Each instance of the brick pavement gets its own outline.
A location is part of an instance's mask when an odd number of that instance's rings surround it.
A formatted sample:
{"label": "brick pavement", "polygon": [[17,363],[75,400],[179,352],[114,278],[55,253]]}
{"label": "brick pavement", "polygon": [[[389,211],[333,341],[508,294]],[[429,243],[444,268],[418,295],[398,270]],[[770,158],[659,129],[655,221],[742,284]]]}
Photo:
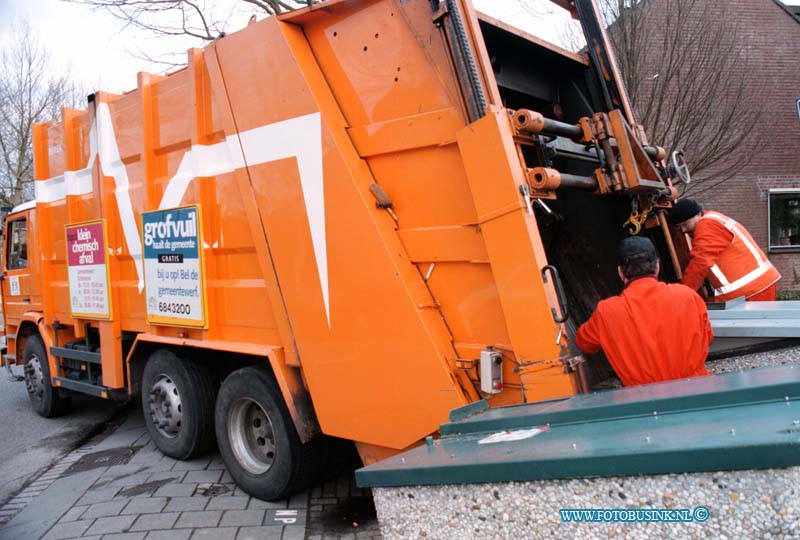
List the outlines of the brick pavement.
{"label": "brick pavement", "polygon": [[[128,418],[110,434],[73,452],[43,474],[0,509],[0,522],[7,522],[0,530],[0,540],[63,540],[75,538],[98,540],[278,540],[381,539],[370,492],[355,487],[352,471],[283,501],[267,502],[250,497],[235,485],[217,454],[189,461],[178,461],[162,455],[149,439],[141,413],[132,408]],[[119,458],[129,458],[126,463],[104,466]]]}

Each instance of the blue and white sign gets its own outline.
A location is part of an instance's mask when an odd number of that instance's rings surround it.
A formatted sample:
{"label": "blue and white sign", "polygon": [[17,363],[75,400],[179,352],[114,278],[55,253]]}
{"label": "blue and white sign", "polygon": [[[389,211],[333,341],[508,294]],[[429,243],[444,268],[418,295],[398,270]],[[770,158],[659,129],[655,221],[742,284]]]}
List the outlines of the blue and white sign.
{"label": "blue and white sign", "polygon": [[200,214],[196,206],[142,213],[145,286],[146,291],[147,319],[149,323],[181,326],[204,327],[206,322],[204,281],[202,260]]}

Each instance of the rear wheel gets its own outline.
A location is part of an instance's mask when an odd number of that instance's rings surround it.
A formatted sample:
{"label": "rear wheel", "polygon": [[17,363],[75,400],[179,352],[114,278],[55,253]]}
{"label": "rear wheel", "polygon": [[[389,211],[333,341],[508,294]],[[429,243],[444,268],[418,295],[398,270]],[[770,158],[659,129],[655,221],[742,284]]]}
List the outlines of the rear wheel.
{"label": "rear wheel", "polygon": [[218,446],[227,469],[238,485],[250,495],[267,500],[282,499],[306,487],[320,477],[325,464],[326,450],[326,440],[322,437],[305,444],[301,443],[282,395],[272,375],[261,369],[249,367],[233,372],[223,383],[217,399],[215,418]]}
{"label": "rear wheel", "polygon": [[53,387],[51,383],[50,370],[48,358],[44,345],[39,335],[34,334],[27,338],[24,350],[24,374],[27,391],[34,410],[41,416],[49,418],[57,416],[66,412],[70,404],[70,399],[60,396],[58,388]]}
{"label": "rear wheel", "polygon": [[217,381],[213,374],[206,368],[189,360],[179,358],[174,352],[165,349],[154,352],[149,358],[144,370],[141,387],[143,410],[146,424],[151,437],[155,444],[164,454],[174,458],[183,460],[196,457],[210,450],[214,443],[214,404],[217,388]]}

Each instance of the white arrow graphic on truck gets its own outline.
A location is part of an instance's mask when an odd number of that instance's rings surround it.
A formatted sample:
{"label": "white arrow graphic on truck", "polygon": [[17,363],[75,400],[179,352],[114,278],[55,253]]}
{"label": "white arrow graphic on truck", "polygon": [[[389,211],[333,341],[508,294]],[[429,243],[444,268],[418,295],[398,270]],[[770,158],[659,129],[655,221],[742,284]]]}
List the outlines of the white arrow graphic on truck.
{"label": "white arrow graphic on truck", "polygon": [[[330,322],[329,291],[322,155],[321,120],[319,113],[313,113],[260,127],[227,137],[225,141],[212,145],[195,145],[185,153],[175,175],[169,180],[159,205],[160,209],[179,207],[190,182],[197,177],[209,177],[232,172],[237,169],[294,157],[297,162],[328,326]],[[131,202],[126,168],[121,160],[108,104],[98,103],[96,123],[100,144],[94,146],[94,125],[90,134],[90,153],[88,166],[80,171],[67,171],[65,175],[35,183],[37,203],[48,203],[64,199],[66,195],[82,195],[92,192],[91,169],[99,148],[100,163],[103,173],[115,179],[115,194],[128,250],[134,260],[139,280],[139,292],[143,290],[141,242]]]}

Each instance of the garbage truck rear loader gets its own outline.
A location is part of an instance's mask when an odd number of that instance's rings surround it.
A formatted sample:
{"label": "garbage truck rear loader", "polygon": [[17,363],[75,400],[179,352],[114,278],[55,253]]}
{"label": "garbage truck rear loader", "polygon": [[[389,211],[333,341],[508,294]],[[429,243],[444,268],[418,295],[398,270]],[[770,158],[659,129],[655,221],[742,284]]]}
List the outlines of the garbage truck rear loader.
{"label": "garbage truck rear loader", "polygon": [[661,149],[645,144],[620,87],[600,32],[592,58],[565,52],[475,13],[468,1],[331,0],[263,21],[188,53],[187,67],[165,76],[140,73],[136,90],[123,94],[93,93],[85,110],[64,110],[63,121],[35,126],[36,200],[13,211],[6,219],[2,290],[8,362],[23,365],[32,404],[44,417],[63,413],[74,391],[120,401],[140,394],[150,436],[163,453],[183,460],[217,445],[233,478],[247,492],[266,499],[281,498],[315,480],[326,461],[329,436],[353,441],[366,464],[414,445],[437,430],[450,410],[484,398],[495,406],[565,397],[588,388],[580,357],[570,344],[575,322],[585,318],[594,302],[618,286],[606,258],[628,225],[654,238],[665,260],[665,276],[675,278],[679,249],[661,214],[675,192]]}

